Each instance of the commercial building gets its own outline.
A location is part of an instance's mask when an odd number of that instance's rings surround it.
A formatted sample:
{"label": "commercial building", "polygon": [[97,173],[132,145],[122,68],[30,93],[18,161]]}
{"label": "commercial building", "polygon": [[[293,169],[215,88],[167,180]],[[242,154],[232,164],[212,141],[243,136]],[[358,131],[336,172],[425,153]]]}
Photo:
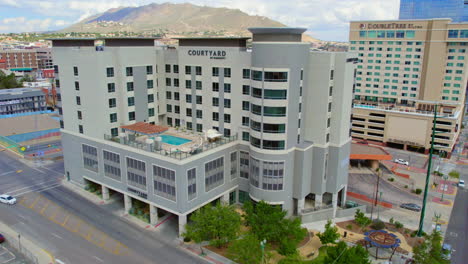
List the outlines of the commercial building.
{"label": "commercial building", "polygon": [[53,64],[54,66],[52,59],[52,53],[51,55],[52,49],[47,47],[46,47],[44,48],[35,48],[37,58],[38,68],[41,69],[53,69]]}
{"label": "commercial building", "polygon": [[460,131],[467,81],[468,23],[452,23],[450,19],[431,19],[427,20],[353,21],[350,26],[350,51],[358,52],[359,60],[356,78],[355,95],[352,122],[352,138],[371,140],[396,147],[428,153],[431,143],[433,116],[435,105],[439,105],[436,131],[441,132],[435,135],[435,147],[437,151],[451,152]]}
{"label": "commercial building", "polygon": [[74,183],[82,185],[92,182],[101,185],[105,199],[110,193],[122,194],[126,211],[131,209],[133,198],[149,205],[151,223],[156,223],[161,212],[176,214],[179,220],[179,231],[183,230],[189,214],[208,203],[218,200],[232,203],[264,200],[270,204],[279,205],[291,215],[297,215],[307,219],[341,216],[345,210],[337,209],[345,203],[350,147],[350,119],[356,54],[346,53],[310,52],[310,43],[300,42],[304,28],[252,28],[253,37],[252,48],[247,48],[248,38],[180,38],[178,47],[157,46],[154,39],[141,38],[69,39],[53,39],[53,58],[56,65],[57,87],[63,119],[61,123],[66,176]]}
{"label": "commercial building", "polygon": [[16,88],[12,89],[6,89],[0,90],[0,115],[10,115],[20,113],[33,112],[38,111],[42,111],[46,110],[46,104],[45,95],[41,89],[31,88]]}
{"label": "commercial building", "polygon": [[464,0],[400,0],[399,20],[418,19],[447,18],[451,19],[455,22],[464,22],[468,21],[468,1]]}
{"label": "commercial building", "polygon": [[38,65],[36,51],[32,49],[13,49],[9,50],[0,50],[0,61],[4,61],[3,63],[6,69],[15,70],[28,69],[24,71],[30,71],[38,68]]}

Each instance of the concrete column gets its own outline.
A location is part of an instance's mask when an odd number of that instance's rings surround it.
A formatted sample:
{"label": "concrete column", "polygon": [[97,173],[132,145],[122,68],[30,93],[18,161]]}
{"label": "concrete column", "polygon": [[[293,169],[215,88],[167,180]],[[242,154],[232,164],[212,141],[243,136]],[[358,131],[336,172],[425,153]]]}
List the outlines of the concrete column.
{"label": "concrete column", "polygon": [[379,168],[379,161],[377,160],[372,160],[370,161],[371,165],[371,168],[375,170],[375,169]]}
{"label": "concrete column", "polygon": [[322,201],[323,195],[317,194],[315,194],[315,207],[319,207],[322,206]]}
{"label": "concrete column", "polygon": [[305,206],[305,199],[299,199],[297,202],[297,210],[298,214],[302,214],[301,213]]}
{"label": "concrete column", "polygon": [[332,198],[333,214],[333,218],[337,217],[336,216],[337,204],[338,193],[334,193],[332,194]]}
{"label": "concrete column", "polygon": [[150,224],[153,225],[157,224],[158,220],[158,211],[157,207],[156,207],[153,205],[149,204],[150,210]]}
{"label": "concrete column", "polygon": [[342,200],[342,205],[344,206],[346,202],[347,194],[347,186],[348,185],[344,186],[342,190],[343,190],[342,193],[342,198],[341,196]]}
{"label": "concrete column", "polygon": [[103,200],[109,200],[110,196],[109,195],[109,189],[103,185],[102,186],[102,196]]}
{"label": "concrete column", "polygon": [[187,223],[187,216],[185,215],[180,215],[178,216],[179,228],[179,237],[183,236],[182,235],[185,231],[185,226]]}
{"label": "concrete column", "polygon": [[124,195],[124,200],[125,212],[127,215],[132,207],[132,198],[129,196],[125,194]]}
{"label": "concrete column", "polygon": [[221,203],[224,204],[229,204],[229,193],[225,193],[227,194],[223,194],[221,197]]}

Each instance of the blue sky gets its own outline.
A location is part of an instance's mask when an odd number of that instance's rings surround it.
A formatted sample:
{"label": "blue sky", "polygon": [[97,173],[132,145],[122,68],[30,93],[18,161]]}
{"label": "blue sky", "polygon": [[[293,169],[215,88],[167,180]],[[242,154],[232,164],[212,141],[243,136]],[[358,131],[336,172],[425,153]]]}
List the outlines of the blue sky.
{"label": "blue sky", "polygon": [[[266,16],[289,26],[307,27],[311,36],[324,40],[348,41],[348,24],[350,20],[365,20],[394,19],[398,18],[399,0],[271,0],[195,0],[183,1],[175,0],[169,2],[174,3],[189,2],[193,4],[217,7],[237,8],[251,15],[259,15]],[[27,0],[0,0],[0,33],[54,30],[65,27],[93,14],[103,12],[110,8],[122,6],[137,6],[152,3],[161,3],[169,1],[139,0]]]}

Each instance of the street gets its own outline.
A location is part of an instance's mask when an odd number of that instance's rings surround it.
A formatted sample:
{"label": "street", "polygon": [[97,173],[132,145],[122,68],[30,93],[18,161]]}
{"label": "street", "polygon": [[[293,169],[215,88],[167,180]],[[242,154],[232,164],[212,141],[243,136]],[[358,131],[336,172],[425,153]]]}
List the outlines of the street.
{"label": "street", "polygon": [[[0,204],[0,220],[18,232],[34,241],[41,247],[50,252],[58,259],[64,263],[207,263],[203,260],[190,254],[177,247],[178,242],[175,236],[170,237],[163,232],[152,231],[139,227],[125,219],[114,215],[112,210],[116,207],[112,204],[96,204],[63,186],[60,181],[63,176],[63,162],[57,162],[35,168],[22,163],[10,156],[5,152],[0,152],[0,193],[12,193],[20,202],[12,206]],[[157,228],[175,228],[170,220]]]}

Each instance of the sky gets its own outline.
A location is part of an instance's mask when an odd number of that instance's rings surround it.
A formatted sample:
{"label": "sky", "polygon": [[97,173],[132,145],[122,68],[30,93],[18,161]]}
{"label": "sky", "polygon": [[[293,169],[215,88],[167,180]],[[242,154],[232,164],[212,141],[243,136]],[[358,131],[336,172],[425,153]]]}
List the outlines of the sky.
{"label": "sky", "polygon": [[177,3],[188,2],[197,5],[239,9],[251,15],[257,15],[266,16],[292,27],[304,27],[308,29],[308,34],[318,39],[332,41],[348,41],[349,20],[373,20],[398,19],[399,0],[188,0],[184,1],[174,0],[170,1],[144,0],[33,0],[0,0],[0,33],[43,31],[60,29],[77,22],[91,15],[103,12],[111,8],[123,6],[138,6],[153,3],[162,3],[166,2]]}

